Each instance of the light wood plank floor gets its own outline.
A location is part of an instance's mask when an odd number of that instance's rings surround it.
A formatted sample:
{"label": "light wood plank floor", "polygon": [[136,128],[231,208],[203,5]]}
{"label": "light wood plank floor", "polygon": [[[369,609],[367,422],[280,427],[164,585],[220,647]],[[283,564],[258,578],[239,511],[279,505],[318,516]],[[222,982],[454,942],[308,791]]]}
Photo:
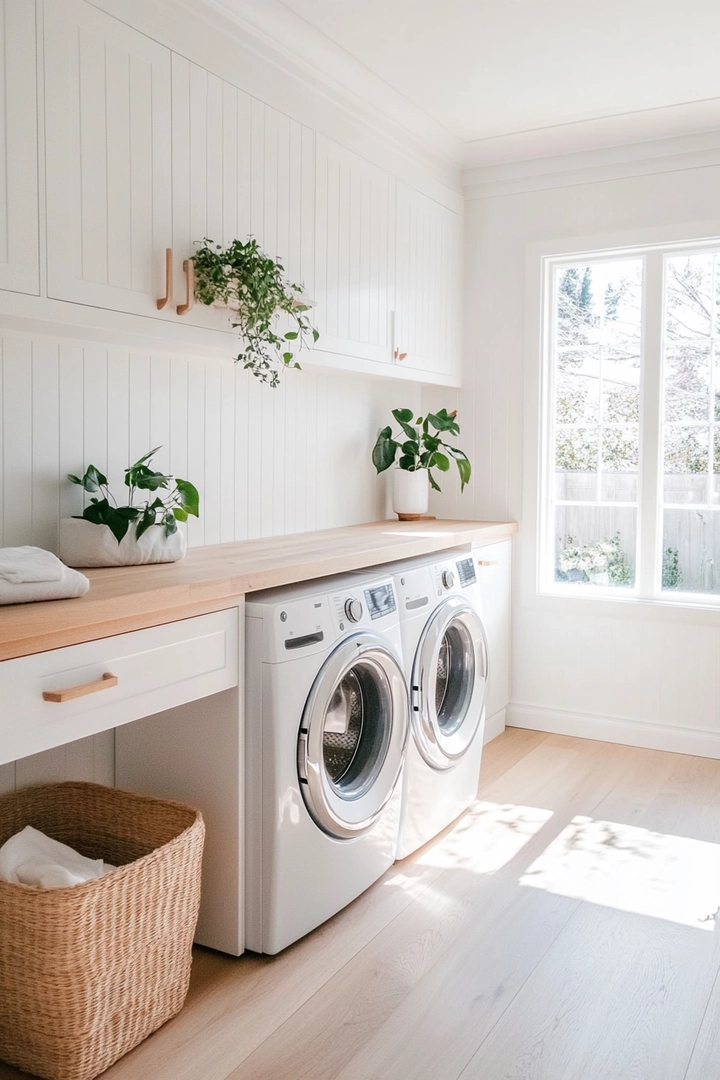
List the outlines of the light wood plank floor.
{"label": "light wood plank floor", "polygon": [[[478,803],[430,846],[398,865],[345,911],[276,958],[248,956],[235,960],[198,948],[190,993],[183,1012],[105,1074],[106,1080],[513,1080],[719,1080],[720,1071],[720,932],[714,919],[720,907],[720,762],[512,729],[486,747]],[[0,1064],[0,1080],[19,1080],[24,1074]]]}

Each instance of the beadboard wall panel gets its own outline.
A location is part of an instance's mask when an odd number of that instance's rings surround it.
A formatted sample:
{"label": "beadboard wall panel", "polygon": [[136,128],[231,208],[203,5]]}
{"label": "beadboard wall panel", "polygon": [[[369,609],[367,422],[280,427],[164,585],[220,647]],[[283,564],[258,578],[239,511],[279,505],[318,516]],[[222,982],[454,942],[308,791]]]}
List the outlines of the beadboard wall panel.
{"label": "beadboard wall panel", "polygon": [[[84,493],[65,479],[67,472],[78,473],[90,462],[110,476],[116,496],[121,496],[123,467],[157,445],[162,447],[155,460],[157,467],[195,482],[201,493],[201,518],[187,523],[189,545],[203,545],[352,524],[385,516],[385,478],[377,479],[369,457],[373,439],[393,405],[383,381],[321,371],[289,371],[280,389],[272,391],[235,365],[146,351],[76,344],[50,338],[8,333],[0,339],[0,382],[2,433],[0,444],[0,542],[5,546],[31,543],[56,551],[59,517],[81,513]],[[418,409],[422,395],[416,384],[403,384],[402,404]]]}

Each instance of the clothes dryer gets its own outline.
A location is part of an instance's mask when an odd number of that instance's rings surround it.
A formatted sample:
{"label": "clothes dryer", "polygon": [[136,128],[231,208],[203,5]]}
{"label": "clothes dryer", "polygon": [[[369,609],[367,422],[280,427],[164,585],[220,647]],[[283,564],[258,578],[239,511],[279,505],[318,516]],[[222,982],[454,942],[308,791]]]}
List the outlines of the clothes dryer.
{"label": "clothes dryer", "polygon": [[471,805],[477,794],[483,743],[488,655],[487,642],[482,620],[482,601],[473,552],[451,551],[382,567],[385,572],[392,572],[400,610],[403,655],[410,692],[411,733],[403,776],[403,796],[397,856],[401,860],[434,837]]}
{"label": "clothes dryer", "polygon": [[246,947],[273,955],[328,919],[376,881],[395,860],[402,794],[401,777],[408,734],[408,693],[402,663],[399,615],[392,577],[353,574],[247,596],[246,614]]}

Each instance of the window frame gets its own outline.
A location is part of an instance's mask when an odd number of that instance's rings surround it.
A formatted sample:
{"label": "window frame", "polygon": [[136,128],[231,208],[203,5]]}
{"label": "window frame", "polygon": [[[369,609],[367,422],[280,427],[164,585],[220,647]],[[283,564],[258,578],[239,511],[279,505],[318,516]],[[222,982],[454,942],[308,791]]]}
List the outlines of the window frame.
{"label": "window frame", "polygon": [[[553,250],[535,245],[528,249],[528,269],[534,257],[536,283],[539,254],[540,268],[540,290],[535,296],[539,326],[539,377],[537,389],[537,455],[535,516],[536,556],[534,571],[535,595],[571,601],[575,611],[579,602],[606,602],[717,611],[720,607],[720,594],[662,590],[663,524],[663,413],[665,365],[665,264],[668,257],[714,252],[720,255],[720,235],[716,224],[711,234],[692,239],[672,237],[639,243],[588,244],[580,250]],[[641,305],[639,448],[636,512],[636,576],[633,588],[587,584],[564,584],[555,580],[555,376],[555,274],[557,269],[586,266],[598,262],[635,258],[643,262],[643,285]],[[532,325],[532,298],[528,325]]]}

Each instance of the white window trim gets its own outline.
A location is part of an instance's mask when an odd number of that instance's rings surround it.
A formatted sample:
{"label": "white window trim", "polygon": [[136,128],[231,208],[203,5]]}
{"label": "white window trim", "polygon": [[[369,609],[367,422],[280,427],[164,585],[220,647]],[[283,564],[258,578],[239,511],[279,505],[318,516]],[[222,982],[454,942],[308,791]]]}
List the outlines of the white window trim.
{"label": "white window trim", "polygon": [[[661,366],[645,364],[645,350],[660,349],[660,341],[652,338],[661,332],[662,320],[646,305],[652,289],[644,289],[643,320],[643,356],[641,394],[641,440],[639,474],[638,529],[639,576],[634,590],[573,585],[572,592],[547,579],[544,558],[548,541],[548,506],[545,487],[550,474],[548,432],[552,383],[549,377],[550,327],[545,315],[553,265],[563,261],[574,264],[583,259],[643,256],[649,281],[662,273],[662,260],[668,249],[720,248],[720,221],[573,238],[527,245],[526,252],[523,448],[524,479],[521,558],[519,567],[521,591],[531,605],[549,611],[612,616],[620,604],[631,617],[718,625],[720,618],[720,595],[673,592],[652,594],[653,583],[660,568],[652,564],[651,552],[661,559],[662,546],[655,541],[662,526],[660,501],[661,465],[658,454],[657,469],[648,468],[649,449],[658,437],[661,418]],[[550,539],[554,549],[554,524]],[[654,289],[653,296],[663,295]]]}

